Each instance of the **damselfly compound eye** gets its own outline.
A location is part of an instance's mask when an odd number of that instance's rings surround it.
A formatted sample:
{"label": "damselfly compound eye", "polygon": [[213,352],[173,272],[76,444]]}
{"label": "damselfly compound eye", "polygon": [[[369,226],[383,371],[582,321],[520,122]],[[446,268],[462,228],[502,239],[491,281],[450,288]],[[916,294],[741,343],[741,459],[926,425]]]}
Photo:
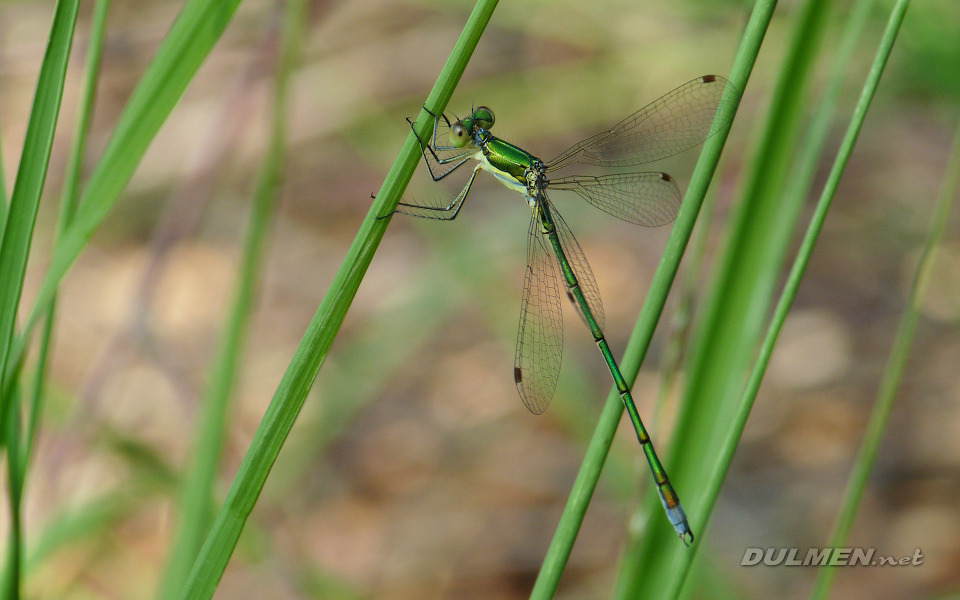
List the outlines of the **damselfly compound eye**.
{"label": "damselfly compound eye", "polygon": [[469,139],[468,132],[461,122],[458,121],[451,126],[450,137],[451,144],[456,147],[464,147]]}
{"label": "damselfly compound eye", "polygon": [[493,112],[489,107],[483,106],[479,106],[473,114],[476,124],[481,128],[487,130],[491,129],[495,122],[495,117]]}

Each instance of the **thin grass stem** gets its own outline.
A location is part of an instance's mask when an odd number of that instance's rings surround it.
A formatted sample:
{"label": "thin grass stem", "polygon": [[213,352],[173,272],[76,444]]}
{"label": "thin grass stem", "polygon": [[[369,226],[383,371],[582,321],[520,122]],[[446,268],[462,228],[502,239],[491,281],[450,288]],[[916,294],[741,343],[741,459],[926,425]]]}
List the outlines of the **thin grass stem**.
{"label": "thin grass stem", "polygon": [[23,557],[23,536],[21,514],[23,473],[20,471],[19,449],[21,441],[21,423],[18,416],[20,400],[19,395],[19,386],[14,386],[12,397],[8,399],[6,409],[8,414],[4,420],[6,429],[3,433],[8,450],[6,455],[8,471],[8,494],[10,506],[10,530],[8,534],[7,555],[3,575],[2,597],[9,600],[17,600],[20,596],[20,580]]}
{"label": "thin grass stem", "polygon": [[255,185],[253,208],[249,220],[234,299],[212,368],[196,429],[193,454],[180,490],[179,525],[169,555],[165,574],[161,580],[159,599],[173,599],[179,595],[210,526],[212,516],[214,483],[224,437],[228,403],[233,390],[240,357],[249,323],[264,250],[266,234],[274,213],[279,193],[287,134],[289,83],[298,55],[308,15],[309,3],[304,0],[286,0],[273,89],[270,137]]}
{"label": "thin grass stem", "polygon": [[101,156],[90,176],[70,225],[58,240],[43,280],[19,336],[14,340],[7,364],[16,365],[25,353],[32,329],[46,312],[62,278],[114,204],[130,179],[149,145],[233,16],[240,0],[187,0],[129,99]]}
{"label": "thin grass stem", "polygon": [[[80,177],[90,120],[93,114],[100,69],[106,18],[111,0],[97,0],[93,12],[87,48],[87,54],[72,140],[66,167],[55,239],[63,235],[75,213]],[[55,319],[56,301],[55,295],[45,316],[40,338],[38,357],[28,400],[26,430],[23,448],[21,472],[26,473],[30,455],[34,446],[37,431],[42,413],[46,369],[52,349],[51,343]]]}
{"label": "thin grass stem", "polygon": [[[898,386],[903,375],[912,344],[917,324],[920,304],[927,288],[937,249],[943,237],[948,215],[960,184],[960,126],[957,131],[920,260],[914,274],[910,289],[908,302],[900,321],[867,428],[842,500],[841,507],[827,547],[840,547],[845,545],[880,446]],[[825,600],[836,572],[835,567],[820,566],[811,596],[812,600]]]}
{"label": "thin grass stem", "polygon": [[[29,251],[40,198],[45,181],[64,85],[66,68],[70,52],[78,8],[78,0],[59,0],[56,7],[48,43],[40,71],[26,130],[23,149],[12,194],[0,252],[0,374],[5,374],[10,352]],[[5,416],[8,412],[5,406],[0,409]]]}
{"label": "thin grass stem", "polygon": [[[10,351],[36,217],[48,167],[64,86],[66,70],[77,16],[78,0],[60,0],[56,5],[47,46],[40,70],[26,130],[24,144],[7,214],[0,252],[0,375],[4,374]],[[20,511],[22,496],[21,444],[20,391],[18,386],[11,385],[9,394],[0,394],[0,435],[4,436],[7,450],[10,512],[10,526],[2,592],[4,598],[19,599],[22,555],[22,527]],[[8,390],[0,376],[0,390]]]}
{"label": "thin grass stem", "polygon": [[213,595],[245,523],[257,500],[271,468],[298,414],[389,223],[392,214],[420,159],[420,147],[416,135],[425,140],[432,123],[428,111],[437,114],[442,113],[497,4],[496,0],[480,0],[476,5],[425,103],[412,132],[408,135],[375,200],[330,287],[308,327],[262,419],[223,504],[220,508],[183,591],[181,597],[195,600],[208,599]]}
{"label": "thin grass stem", "polygon": [[[676,222],[672,229],[620,366],[621,371],[629,384],[634,382],[653,335],[707,190],[710,184],[729,131],[729,124],[704,144]],[[553,597],[587,510],[624,409],[618,393],[613,388],[609,394],[589,444],[531,594],[532,600],[547,600]],[[726,110],[732,117],[739,105],[741,94],[747,83],[776,4],[776,0],[758,0],[742,37],[729,79],[732,84],[718,110]]]}
{"label": "thin grass stem", "polygon": [[[752,407],[783,324],[793,302],[844,170],[850,157],[889,55],[909,0],[901,0],[894,10],[829,175],[796,257],[766,333],[758,356],[751,371],[740,399],[732,426],[727,432],[723,445],[705,486],[705,524],[714,505]],[[820,127],[824,122],[829,121],[833,111],[836,89],[843,75],[842,69],[835,69],[831,92],[824,98],[814,122],[816,126],[812,128],[811,142],[805,146],[800,162],[802,175],[812,176],[813,155],[819,154],[820,145],[815,138],[825,134],[826,127]],[[845,32],[843,45],[851,52],[870,7],[868,1],[866,7],[857,7],[851,17]],[[692,558],[683,564],[688,572]],[[809,173],[802,173],[809,166]],[[677,586],[682,585],[684,577]]]}
{"label": "thin grass stem", "polygon": [[[27,417],[23,433],[20,427],[19,402],[10,402],[7,447],[19,449],[8,454],[9,471],[11,480],[11,519],[19,524],[20,504],[25,486],[25,480],[42,410],[44,391],[43,382],[50,352],[54,315],[55,300],[45,320],[40,343],[36,368],[34,372],[27,402]],[[94,13],[91,28],[88,53],[74,133],[68,160],[57,228],[57,235],[61,235],[72,215],[75,204],[77,187],[88,125],[91,114],[98,76],[106,10],[109,0],[98,0]],[[14,597],[13,586],[19,587],[17,573],[20,569],[11,557],[4,574],[4,589],[8,590],[8,597]],[[11,382],[16,376],[22,363],[18,361],[17,365],[12,365]],[[17,533],[19,525],[11,530]]]}

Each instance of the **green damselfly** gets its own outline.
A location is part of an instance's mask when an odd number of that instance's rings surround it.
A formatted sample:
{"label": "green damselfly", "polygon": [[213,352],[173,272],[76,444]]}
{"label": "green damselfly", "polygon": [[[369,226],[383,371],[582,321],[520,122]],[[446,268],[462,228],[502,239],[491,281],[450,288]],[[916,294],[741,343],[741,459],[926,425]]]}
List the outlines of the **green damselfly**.
{"label": "green damselfly", "polygon": [[[654,477],[667,517],[682,540],[689,544],[694,539],[685,514],[641,420],[628,386],[603,335],[604,316],[598,286],[582,250],[566,223],[547,196],[547,189],[572,191],[597,208],[626,221],[645,226],[659,226],[675,220],[682,196],[671,175],[660,172],[625,172],[599,176],[582,175],[548,178],[549,173],[577,163],[605,167],[630,167],[661,160],[697,146],[729,122],[733,115],[717,114],[728,81],[709,74],[686,83],[618,123],[614,127],[575,144],[553,160],[546,162],[490,133],[495,121],[493,110],[482,106],[452,123],[445,115],[435,115],[431,142],[420,141],[423,158],[435,182],[445,178],[472,159],[479,161],[465,185],[451,203],[433,206],[401,201],[396,212],[422,218],[453,220],[458,215],[480,170],[489,171],[509,189],[521,193],[533,212],[528,231],[527,264],[514,369],[515,382],[525,406],[536,415],[542,413],[553,398],[560,370],[562,346],[561,282],[593,336],[610,371]],[[448,129],[449,143],[442,142],[441,129]]]}

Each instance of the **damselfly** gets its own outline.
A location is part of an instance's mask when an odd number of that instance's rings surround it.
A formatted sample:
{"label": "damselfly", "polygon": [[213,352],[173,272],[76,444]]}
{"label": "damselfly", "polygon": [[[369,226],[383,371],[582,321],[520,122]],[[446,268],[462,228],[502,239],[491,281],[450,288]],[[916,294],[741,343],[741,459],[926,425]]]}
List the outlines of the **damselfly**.
{"label": "damselfly", "polygon": [[[560,371],[562,344],[561,284],[591,332],[610,371],[654,477],[668,519],[685,544],[694,540],[685,514],[641,420],[628,386],[603,335],[604,316],[598,287],[582,249],[547,195],[547,189],[573,191],[595,207],[628,222],[653,227],[671,222],[679,211],[681,194],[671,175],[660,172],[620,172],[599,176],[580,175],[552,178],[547,176],[554,171],[578,163],[603,167],[631,167],[663,159],[697,146],[730,121],[731,115],[717,113],[727,82],[722,77],[707,75],[686,83],[618,123],[610,129],[579,142],[554,159],[546,162],[490,133],[495,121],[494,112],[484,105],[452,123],[445,115],[435,115],[432,141],[420,144],[424,160],[435,182],[445,178],[472,159],[479,161],[462,190],[449,204],[432,206],[402,201],[395,212],[425,218],[451,221],[458,215],[480,170],[487,170],[510,189],[522,194],[532,211],[527,244],[527,265],[513,375],[522,400],[531,412],[541,414],[552,400]],[[447,143],[439,130],[449,129]]]}

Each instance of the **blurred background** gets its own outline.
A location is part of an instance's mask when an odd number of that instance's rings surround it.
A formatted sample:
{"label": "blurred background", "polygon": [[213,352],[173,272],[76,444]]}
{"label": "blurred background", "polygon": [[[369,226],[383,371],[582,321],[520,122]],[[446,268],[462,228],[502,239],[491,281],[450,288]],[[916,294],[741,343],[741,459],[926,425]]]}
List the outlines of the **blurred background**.
{"label": "blurred background", "polygon": [[[580,320],[567,309],[563,371],[552,407],[534,417],[521,404],[511,378],[529,209],[491,177],[481,176],[459,219],[446,224],[395,216],[220,585],[219,598],[521,599],[528,595],[608,389],[610,376]],[[159,134],[116,208],[67,276],[62,289],[46,412],[27,492],[28,597],[152,598],[174,529],[177,480],[191,452],[191,429],[232,290],[256,170],[265,147],[280,3],[247,0]],[[912,5],[744,434],[702,549],[696,597],[805,598],[816,569],[739,566],[746,547],[822,547],[828,537],[905,302],[960,111],[960,3],[930,0]],[[402,118],[416,115],[471,9],[471,1],[314,1],[294,85],[283,190],[232,408],[219,489],[224,494],[277,383],[409,129]],[[698,75],[728,73],[750,1],[649,0],[639,2],[501,2],[448,108],[461,115],[483,103],[497,112],[496,134],[547,159]],[[954,209],[925,301],[915,345],[850,543],[900,558],[922,549],[922,567],[841,569],[833,597],[930,598],[960,590],[960,237]],[[559,194],[555,199],[589,258],[605,301],[607,338],[618,356],[624,349],[670,228],[639,229]],[[622,427],[562,581],[560,599],[609,598],[621,550],[646,472],[631,432]],[[87,164],[94,165],[124,103],[182,4],[170,0],[113,0]],[[12,183],[54,2],[0,1],[0,132],[5,180]],[[796,2],[781,0],[720,164],[701,273],[689,278],[700,295],[720,247],[754,126],[763,120]],[[24,304],[31,302],[49,257],[92,3],[83,1],[61,117],[27,279]],[[643,417],[649,420],[658,394],[668,399],[653,436],[660,446],[676,393],[661,371],[671,343],[672,298],[634,389]],[[875,50],[890,2],[879,3],[850,71],[825,162],[804,215],[809,216]],[[685,189],[697,151],[663,163]],[[418,171],[407,197],[450,195]]]}

